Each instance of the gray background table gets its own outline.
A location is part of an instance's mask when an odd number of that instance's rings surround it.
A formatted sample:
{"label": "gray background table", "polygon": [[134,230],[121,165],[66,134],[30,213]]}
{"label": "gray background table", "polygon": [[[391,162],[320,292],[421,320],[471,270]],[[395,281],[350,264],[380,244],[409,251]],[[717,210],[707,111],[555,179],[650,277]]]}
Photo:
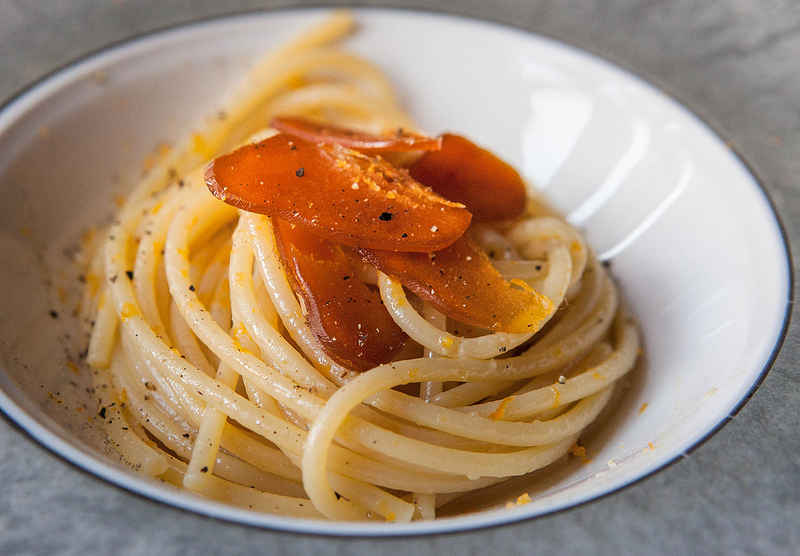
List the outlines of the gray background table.
{"label": "gray background table", "polygon": [[[757,392],[729,424],[689,456],[629,488],[586,505],[543,518],[482,531],[409,539],[333,539],[258,530],[197,516],[143,499],[103,482],[66,464],[0,418],[0,554],[262,554],[495,554],[500,555],[564,553],[573,554],[800,554],[800,327],[792,325],[776,363]],[[755,172],[776,204],[792,245],[800,245],[800,3],[793,0],[531,0],[418,0],[406,3],[381,1],[352,3],[430,10],[490,20],[543,34],[594,52],[650,80],[690,108],[728,140]],[[249,10],[331,3],[300,0],[175,0],[4,0],[0,5],[0,103],[58,67],[105,46],[170,25]]]}

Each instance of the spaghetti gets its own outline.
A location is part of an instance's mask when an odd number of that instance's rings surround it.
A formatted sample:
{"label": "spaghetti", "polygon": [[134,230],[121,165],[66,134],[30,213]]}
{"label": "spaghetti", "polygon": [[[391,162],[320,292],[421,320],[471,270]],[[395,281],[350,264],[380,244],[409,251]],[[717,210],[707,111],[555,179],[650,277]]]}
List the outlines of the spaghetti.
{"label": "spaghetti", "polygon": [[[423,295],[411,292],[397,277],[361,263],[356,269],[367,288],[379,295],[391,319],[408,338],[388,360],[364,371],[347,365],[329,352],[309,325],[308,309],[282,257],[275,219],[229,206],[210,195],[203,180],[207,162],[242,144],[253,144],[268,137],[263,131],[277,115],[307,118],[370,134],[412,126],[385,77],[370,64],[333,46],[354,27],[349,14],[337,12],[329,21],[280,49],[254,69],[229,102],[224,117],[180,148],[175,148],[130,196],[108,232],[92,271],[103,278],[101,287],[90,295],[96,312],[88,356],[109,437],[108,450],[132,468],[213,499],[258,511],[313,518],[403,521],[434,518],[437,509],[465,493],[535,471],[564,457],[609,401],[616,381],[633,367],[639,347],[637,328],[620,310],[616,288],[581,236],[539,200],[528,199],[522,216],[501,223],[473,222],[467,232],[505,281],[545,296],[553,306],[531,331],[487,330],[449,318]],[[416,155],[411,150],[386,156],[402,166]]]}

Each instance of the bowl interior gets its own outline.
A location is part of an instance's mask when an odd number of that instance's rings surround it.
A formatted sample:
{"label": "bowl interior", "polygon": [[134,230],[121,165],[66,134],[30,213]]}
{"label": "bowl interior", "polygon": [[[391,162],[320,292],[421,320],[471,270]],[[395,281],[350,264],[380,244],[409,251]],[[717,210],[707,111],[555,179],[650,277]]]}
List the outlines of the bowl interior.
{"label": "bowl interior", "polygon": [[[140,178],[147,159],[162,145],[176,142],[218,107],[221,95],[262,52],[281,43],[323,16],[318,10],[256,14],[170,30],[110,49],[56,73],[8,103],[0,116],[0,289],[0,408],[34,437],[68,459],[117,484],[171,504],[241,522],[286,529],[337,534],[391,534],[457,530],[510,521],[554,511],[614,491],[671,462],[710,435],[744,401],[767,369],[785,326],[791,280],[786,246],[771,206],[756,180],[721,140],[691,113],[640,79],[583,52],[521,32],[479,22],[411,12],[359,10],[362,28],[348,45],[386,69],[421,128],[433,133],[454,130],[486,145],[523,171],[586,235],[598,255],[609,262],[627,303],[641,323],[645,344],[643,361],[618,393],[614,406],[586,437],[589,459],[467,498],[460,509],[486,511],[405,526],[335,525],[261,515],[201,501],[122,468],[99,453],[105,438],[92,422],[95,409],[80,355],[85,343],[74,314],[81,291],[76,263],[84,236],[108,221],[118,199]],[[504,504],[526,490],[534,501],[508,509]]]}

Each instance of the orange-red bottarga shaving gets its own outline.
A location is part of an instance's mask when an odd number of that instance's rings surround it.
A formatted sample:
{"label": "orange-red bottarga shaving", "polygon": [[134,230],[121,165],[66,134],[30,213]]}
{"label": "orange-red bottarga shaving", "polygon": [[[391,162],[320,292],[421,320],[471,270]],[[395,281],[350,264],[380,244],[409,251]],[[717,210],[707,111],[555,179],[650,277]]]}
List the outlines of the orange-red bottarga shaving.
{"label": "orange-red bottarga shaving", "polygon": [[461,322],[496,332],[519,333],[535,332],[555,308],[549,298],[529,289],[518,289],[504,279],[494,267],[486,254],[468,234],[464,234],[460,239],[447,248],[431,253],[396,252],[367,249],[359,249],[362,257],[384,273],[395,278],[421,298],[430,303],[447,316]]}
{"label": "orange-red bottarga shaving", "polygon": [[473,215],[473,221],[484,222],[509,220],[520,216],[524,210],[527,202],[527,191],[524,181],[515,169],[489,151],[478,146],[462,136],[449,134],[443,134],[441,150],[426,152],[408,168],[410,175],[418,181],[449,200],[463,204]]}
{"label": "orange-red bottarga shaving", "polygon": [[303,118],[291,117],[277,117],[271,123],[271,127],[283,132],[302,138],[311,142],[337,144],[367,154],[373,154],[395,152],[426,151],[435,151],[441,148],[441,138],[435,138],[413,133],[403,129],[397,129],[387,133],[379,135],[362,132],[340,127],[320,124]]}
{"label": "orange-red bottarga shaving", "polygon": [[291,283],[304,308],[309,327],[327,354],[339,364],[362,371],[391,361],[407,340],[407,336],[393,320],[384,306],[378,292],[370,288],[360,280],[355,267],[352,253],[345,252],[343,248],[297,226],[278,220],[274,220],[277,247]]}
{"label": "orange-red bottarga shaving", "polygon": [[280,133],[265,140],[239,148],[218,158],[206,168],[205,181],[212,193],[220,199],[238,208],[275,217],[311,229],[324,238],[352,247],[425,252],[441,249],[451,244],[465,232],[471,220],[471,214],[461,204],[452,202],[424,188],[404,171],[396,168],[380,157],[365,155],[338,145],[316,144],[288,134]]}

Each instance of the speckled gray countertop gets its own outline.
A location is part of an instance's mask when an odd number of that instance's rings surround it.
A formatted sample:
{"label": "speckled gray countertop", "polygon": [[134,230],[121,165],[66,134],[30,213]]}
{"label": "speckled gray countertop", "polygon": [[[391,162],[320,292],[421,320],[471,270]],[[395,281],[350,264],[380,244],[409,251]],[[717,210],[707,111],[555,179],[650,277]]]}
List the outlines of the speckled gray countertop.
{"label": "speckled gray countertop", "polygon": [[[68,465],[0,418],[0,554],[355,554],[552,554],[800,554],[800,328],[793,324],[779,356],[757,393],[730,423],[688,457],[623,491],[557,515],[482,531],[408,539],[332,539],[259,530],[208,519],[160,505],[112,486]],[[774,201],[792,246],[800,246],[800,4],[793,0],[662,0],[417,0],[413,2],[353,2],[438,11],[500,22],[559,39],[600,55],[648,79],[684,103],[721,134],[753,169]],[[60,66],[110,44],[156,29],[198,19],[256,9],[330,4],[326,2],[297,0],[175,0],[5,0],[0,7],[0,103]]]}

